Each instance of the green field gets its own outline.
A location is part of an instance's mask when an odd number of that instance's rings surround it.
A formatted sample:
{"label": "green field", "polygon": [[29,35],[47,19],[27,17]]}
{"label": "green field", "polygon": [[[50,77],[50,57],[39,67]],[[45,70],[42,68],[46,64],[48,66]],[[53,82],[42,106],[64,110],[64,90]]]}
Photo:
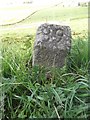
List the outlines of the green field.
{"label": "green field", "polygon": [[24,22],[32,22],[43,21],[47,22],[45,21],[54,21],[55,19],[55,21],[70,20],[76,19],[87,18],[88,16],[88,11],[87,7],[77,7],[79,8],[75,7],[72,7],[68,8],[70,7],[66,8],[58,6],[57,8],[57,6],[55,7],[54,7],[42,10],[43,11],[39,11],[31,17],[29,18],[31,19],[28,19]]}
{"label": "green field", "polygon": [[[4,103],[5,107],[4,116],[6,120],[17,119],[42,118],[76,118],[74,119],[81,118],[86,119],[89,117],[90,113],[88,110],[89,103],[88,98],[88,94],[90,90],[90,86],[88,84],[88,67],[89,63],[88,58],[88,34],[87,9],[86,7],[64,8],[60,8],[60,6],[44,9],[36,13],[31,17],[29,17],[20,23],[13,25],[4,26],[0,26],[1,30],[1,35],[0,33],[1,41],[1,51],[2,55],[0,58],[2,61],[2,67],[1,71],[2,77],[2,85],[1,83],[0,88],[3,88],[3,92],[5,95],[5,101]],[[59,69],[55,68],[50,69],[48,68],[36,66],[32,67],[32,57],[33,45],[35,38],[36,31],[37,27],[37,23],[47,22],[50,21],[63,21],[71,27],[72,33],[72,46],[70,54],[67,56],[65,66]],[[46,75],[47,71],[51,73],[51,78],[47,79]],[[35,27],[33,23],[36,24]]]}
{"label": "green field", "polygon": [[[35,35],[36,31],[36,30],[38,26],[38,23],[40,26],[40,23],[53,22],[60,24],[62,24],[62,23],[66,25],[69,25],[71,27],[72,33],[75,32],[80,32],[78,33],[84,34],[82,33],[87,33],[88,27],[88,8],[86,7],[76,7],[72,8],[70,7],[64,8],[59,6],[55,6],[53,7],[49,7],[36,12],[36,13],[31,16],[28,16],[28,18],[23,18],[22,22],[12,25],[4,26],[0,26],[1,30],[1,34],[11,33],[15,33],[23,35],[21,34],[23,33],[28,34],[32,34],[34,33]],[[12,21],[11,23],[15,22],[16,21]],[[17,10],[15,9],[11,8],[13,9],[11,10]],[[78,28],[78,31],[77,30]]]}
{"label": "green field", "polygon": [[[8,15],[10,18],[7,17],[5,24],[6,23],[10,23],[11,20],[11,23],[15,23],[15,18],[17,23],[18,22],[20,18],[20,22],[22,18],[23,20],[26,15],[27,20],[26,18],[23,22],[26,23],[39,22],[43,21],[45,22],[52,21],[56,20],[54,21],[70,20],[85,18],[89,17],[88,16],[88,8],[86,7],[69,7],[65,8],[60,6],[55,6],[53,7],[47,7],[46,9],[38,10],[38,8],[35,9],[35,8],[26,7],[22,8],[24,7],[20,8],[20,7],[16,9],[17,8],[10,8],[9,10],[9,8],[6,10]],[[34,15],[30,15],[34,12],[37,11]],[[5,14],[4,17],[5,19]],[[28,15],[28,19],[27,17]],[[4,25],[4,22],[3,23]]]}

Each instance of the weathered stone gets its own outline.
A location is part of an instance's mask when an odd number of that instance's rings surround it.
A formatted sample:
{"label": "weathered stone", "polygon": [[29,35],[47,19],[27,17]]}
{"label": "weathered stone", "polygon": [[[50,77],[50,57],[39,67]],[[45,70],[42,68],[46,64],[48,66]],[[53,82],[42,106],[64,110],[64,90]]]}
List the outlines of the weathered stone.
{"label": "weathered stone", "polygon": [[52,24],[48,24],[47,23],[43,24],[39,27],[38,28],[35,41],[34,45],[33,56],[33,65],[39,65],[49,67],[63,67],[65,63],[65,59],[67,55],[67,54],[70,50],[71,46],[71,30],[69,26],[64,26]]}

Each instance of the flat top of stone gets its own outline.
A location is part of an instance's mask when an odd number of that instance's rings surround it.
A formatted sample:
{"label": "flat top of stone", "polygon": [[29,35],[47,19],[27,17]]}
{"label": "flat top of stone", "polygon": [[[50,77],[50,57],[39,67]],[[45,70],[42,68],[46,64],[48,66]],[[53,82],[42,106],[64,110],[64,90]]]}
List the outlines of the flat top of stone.
{"label": "flat top of stone", "polygon": [[66,49],[64,48],[69,49],[68,46],[70,46],[68,40],[69,42],[69,40],[71,37],[71,30],[69,26],[65,26],[54,24],[45,23],[43,24],[42,25],[38,27],[37,32],[36,39],[37,39],[35,43],[35,45],[42,46],[42,45],[47,47],[55,49],[55,48],[62,49]]}

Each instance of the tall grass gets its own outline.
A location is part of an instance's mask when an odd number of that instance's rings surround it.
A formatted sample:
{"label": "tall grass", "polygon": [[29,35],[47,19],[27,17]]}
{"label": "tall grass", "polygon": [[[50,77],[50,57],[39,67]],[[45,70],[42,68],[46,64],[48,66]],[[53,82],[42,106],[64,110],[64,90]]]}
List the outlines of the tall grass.
{"label": "tall grass", "polygon": [[69,55],[68,60],[68,66],[70,71],[72,71],[72,70],[76,72],[76,73],[80,71],[80,70],[84,72],[87,72],[88,70],[88,63],[89,65],[88,56],[88,41],[85,35],[83,38],[78,37],[75,39],[73,39],[72,44],[71,54]]}
{"label": "tall grass", "polygon": [[[90,87],[88,84],[88,55],[87,38],[79,38],[73,39],[72,44],[72,49],[66,60],[66,65],[62,68],[58,69],[54,68],[50,69],[43,67],[36,66],[32,67],[31,63],[32,59],[32,49],[34,36],[26,35],[28,36],[21,37],[13,36],[15,37],[9,36],[5,37],[7,36],[2,37],[3,46],[2,53],[2,77],[3,83],[0,87],[3,87],[3,91],[5,94],[5,113],[4,115],[5,119],[9,120],[15,118],[21,118],[25,119],[30,118],[82,118],[86,119],[89,116],[88,109],[89,104],[88,99],[89,95]],[[49,77],[47,77],[47,74],[49,74]]]}

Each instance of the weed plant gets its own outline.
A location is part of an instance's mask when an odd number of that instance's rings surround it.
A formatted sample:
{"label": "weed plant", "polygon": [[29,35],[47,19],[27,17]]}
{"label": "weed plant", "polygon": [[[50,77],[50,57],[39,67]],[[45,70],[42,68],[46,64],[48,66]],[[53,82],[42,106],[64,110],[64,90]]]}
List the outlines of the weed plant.
{"label": "weed plant", "polygon": [[[90,113],[89,113],[88,109],[89,105],[88,96],[89,98],[90,87],[88,84],[88,62],[89,64],[88,57],[88,46],[87,37],[82,38],[78,37],[77,38],[72,40],[72,48],[70,53],[67,58],[66,63],[66,65],[62,68],[58,69],[54,68],[48,69],[44,67],[34,66],[33,68],[31,64],[32,62],[32,49],[34,36],[28,35],[23,37],[19,37],[15,35],[8,35],[2,37],[2,42],[3,46],[2,53],[2,80],[3,82],[0,87],[3,87],[3,91],[5,95],[4,108],[5,109],[4,114],[4,118],[8,120],[10,120],[16,118],[28,119],[31,118],[80,118],[84,118],[84,119],[88,118]],[[50,77],[47,77],[47,73],[49,73]]]}

